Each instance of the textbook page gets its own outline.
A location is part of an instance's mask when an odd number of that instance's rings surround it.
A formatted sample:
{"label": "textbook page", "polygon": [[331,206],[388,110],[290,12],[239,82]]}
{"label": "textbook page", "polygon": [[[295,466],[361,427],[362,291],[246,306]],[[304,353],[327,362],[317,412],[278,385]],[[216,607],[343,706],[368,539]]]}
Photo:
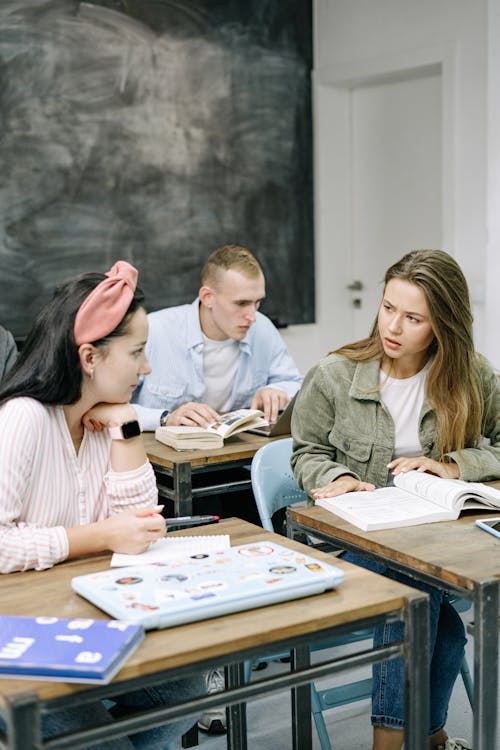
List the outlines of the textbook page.
{"label": "textbook page", "polygon": [[361,529],[367,531],[401,527],[421,524],[433,521],[453,520],[458,514],[428,500],[420,498],[397,487],[387,487],[371,491],[362,491],[345,493],[336,497],[317,499],[314,504],[321,506]]}
{"label": "textbook page", "polygon": [[210,432],[214,432],[221,436],[223,439],[239,432],[250,428],[263,426],[268,424],[261,410],[253,409],[239,409],[220,415],[219,418],[210,424],[207,429]]}
{"label": "textbook page", "polygon": [[394,485],[425,499],[429,500],[450,510],[456,511],[456,518],[464,507],[469,508],[500,507],[500,490],[478,483],[466,482],[462,480],[441,478],[425,472],[411,471],[394,476]]}
{"label": "textbook page", "polygon": [[500,490],[480,484],[442,478],[423,472],[411,471],[394,476],[394,486],[377,489],[373,491],[349,492],[336,497],[319,499],[314,502],[365,531],[393,528],[457,519],[462,509],[483,509],[500,508]]}

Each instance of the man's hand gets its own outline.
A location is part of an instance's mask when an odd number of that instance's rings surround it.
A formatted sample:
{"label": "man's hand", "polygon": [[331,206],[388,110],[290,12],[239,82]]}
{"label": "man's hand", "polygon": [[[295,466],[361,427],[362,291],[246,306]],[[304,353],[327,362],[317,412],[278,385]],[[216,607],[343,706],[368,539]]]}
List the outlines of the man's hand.
{"label": "man's hand", "polygon": [[375,490],[375,485],[365,482],[363,482],[350,475],[342,475],[325,486],[313,489],[309,494],[315,499],[338,496],[345,493],[355,491],[371,491]]}
{"label": "man's hand", "polygon": [[268,386],[262,388],[256,392],[252,400],[251,405],[251,409],[258,409],[262,410],[267,421],[274,422],[278,419],[278,415],[279,411],[285,409],[290,400],[290,396],[284,391]]}
{"label": "man's hand", "polygon": [[442,478],[458,479],[460,475],[460,470],[457,464],[454,462],[445,463],[436,461],[427,457],[420,456],[418,457],[400,457],[394,460],[387,465],[394,475],[414,470],[421,472],[427,472]]}
{"label": "man's hand", "polygon": [[205,428],[220,416],[216,411],[206,404],[194,402],[188,402],[179,407],[175,410],[170,412],[166,421],[166,425],[179,426],[179,425],[194,426],[198,426]]}

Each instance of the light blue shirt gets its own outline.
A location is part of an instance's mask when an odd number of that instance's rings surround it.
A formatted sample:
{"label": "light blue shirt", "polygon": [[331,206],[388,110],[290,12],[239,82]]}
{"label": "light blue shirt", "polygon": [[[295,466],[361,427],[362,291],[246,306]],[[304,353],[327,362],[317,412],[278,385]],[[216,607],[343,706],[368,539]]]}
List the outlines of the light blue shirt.
{"label": "light blue shirt", "polygon": [[[135,405],[142,430],[156,430],[163,410],[172,411],[188,401],[201,402],[206,389],[203,373],[203,338],[199,317],[199,298],[191,304],[167,308],[148,315],[149,325],[149,334],[146,351],[152,370],[151,374],[144,377],[133,395],[132,401]],[[249,407],[254,393],[266,386],[272,386],[293,396],[300,386],[302,378],[278,331],[269,319],[261,313],[257,313],[256,320],[243,340],[239,342],[241,355],[238,370],[234,381],[229,409]]]}

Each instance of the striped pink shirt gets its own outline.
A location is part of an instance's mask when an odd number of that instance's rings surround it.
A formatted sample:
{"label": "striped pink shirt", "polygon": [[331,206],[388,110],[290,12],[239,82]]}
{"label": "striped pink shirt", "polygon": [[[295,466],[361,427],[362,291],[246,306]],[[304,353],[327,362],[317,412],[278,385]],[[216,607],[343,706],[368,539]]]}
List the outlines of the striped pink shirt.
{"label": "striped pink shirt", "polygon": [[75,451],[62,406],[46,406],[26,396],[9,400],[0,409],[0,572],[4,573],[35,568],[39,570],[48,568],[65,559],[68,554],[68,541],[65,528],[92,523],[124,510],[157,505],[157,490],[154,474],[149,461],[139,468],[126,472],[114,472],[110,466],[110,438],[107,430],[100,432],[85,431],[78,456]]}

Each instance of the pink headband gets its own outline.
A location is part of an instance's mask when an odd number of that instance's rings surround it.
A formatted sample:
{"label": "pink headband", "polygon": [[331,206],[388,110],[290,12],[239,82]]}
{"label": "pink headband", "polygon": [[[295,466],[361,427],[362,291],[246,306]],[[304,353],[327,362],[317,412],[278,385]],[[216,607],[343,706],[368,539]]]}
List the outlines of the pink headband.
{"label": "pink headband", "polygon": [[78,310],[74,321],[74,336],[76,345],[93,342],[105,337],[114,330],[124,317],[132,301],[137,283],[138,271],[126,261],[117,261],[106,274],[107,278],[100,282],[86,298]]}

